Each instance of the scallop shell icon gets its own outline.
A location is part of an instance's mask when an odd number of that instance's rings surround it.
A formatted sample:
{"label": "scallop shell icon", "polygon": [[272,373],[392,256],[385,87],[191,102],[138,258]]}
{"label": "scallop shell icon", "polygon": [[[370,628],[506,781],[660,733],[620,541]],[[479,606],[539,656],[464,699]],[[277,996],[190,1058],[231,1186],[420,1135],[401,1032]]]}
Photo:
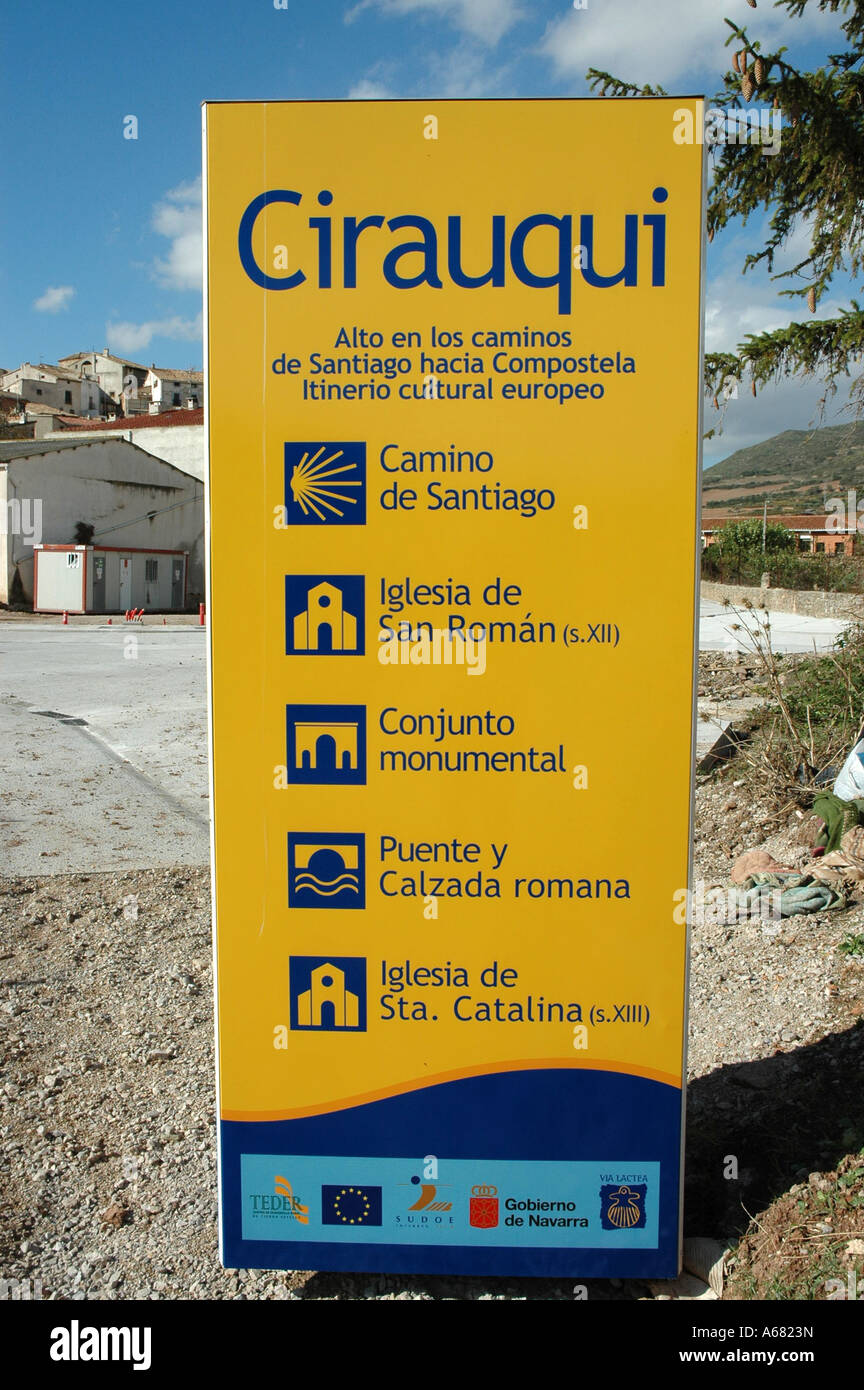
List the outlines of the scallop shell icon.
{"label": "scallop shell icon", "polygon": [[606,1202],[605,1218],[617,1229],[630,1229],[640,1224],[643,1218],[643,1209],[644,1193],[622,1184],[618,1189],[609,1192]]}
{"label": "scallop shell icon", "polygon": [[341,442],[331,444],[285,443],[285,508],[287,523],[293,525],[361,525],[365,523],[365,444]]}

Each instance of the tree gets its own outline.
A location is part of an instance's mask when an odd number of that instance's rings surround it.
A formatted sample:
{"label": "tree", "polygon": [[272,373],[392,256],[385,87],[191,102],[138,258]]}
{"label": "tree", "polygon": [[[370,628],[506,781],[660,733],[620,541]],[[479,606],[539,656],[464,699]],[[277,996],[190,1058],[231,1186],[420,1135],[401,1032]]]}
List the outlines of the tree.
{"label": "tree", "polygon": [[[732,65],[711,105],[726,113],[741,112],[744,120],[754,99],[780,109],[783,118],[779,151],[768,155],[763,145],[744,143],[712,145],[713,175],[708,193],[707,224],[709,240],[735,217],[746,219],[760,208],[772,213],[764,246],[744,259],[743,273],[763,263],[774,279],[794,282],[779,293],[806,301],[812,315],[828,291],[833,277],[844,271],[857,278],[864,268],[864,42],[864,0],[777,0],[776,6],[799,18],[810,3],[823,12],[844,14],[845,51],[830,55],[827,66],[802,72],[787,59],[785,46],[768,53],[744,28],[726,19],[730,32],[725,44],[733,49]],[[732,378],[738,384],[748,377],[754,396],[759,385],[798,374],[823,378],[826,398],[836,392],[838,378],[860,369],[864,343],[864,311],[854,299],[836,318],[803,320],[774,331],[748,335],[733,353],[706,354],[705,385],[718,407],[720,394]],[[668,95],[661,87],[632,85],[593,68],[586,75],[599,95]],[[809,253],[793,267],[774,274],[775,259],[792,232],[803,225],[809,233]],[[859,411],[864,407],[864,373],[853,379],[852,396]]]}
{"label": "tree", "polygon": [[[763,518],[754,517],[727,523],[717,531],[714,544],[717,548],[722,561],[738,562],[752,557],[763,552]],[[796,538],[794,533],[780,523],[770,522],[765,527],[765,537],[764,554],[775,554],[796,550]]]}

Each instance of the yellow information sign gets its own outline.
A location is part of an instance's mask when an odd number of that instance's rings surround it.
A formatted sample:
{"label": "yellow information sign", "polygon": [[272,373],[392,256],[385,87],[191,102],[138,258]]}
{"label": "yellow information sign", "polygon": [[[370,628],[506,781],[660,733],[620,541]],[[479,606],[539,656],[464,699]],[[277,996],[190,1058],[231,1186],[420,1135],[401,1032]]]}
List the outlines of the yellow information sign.
{"label": "yellow information sign", "polygon": [[436,101],[215,104],[205,106],[207,244],[211,670],[223,1261],[238,1266],[553,1274],[672,1275],[678,1271],[680,1169],[693,683],[703,201],[703,146],[674,139],[685,111],[702,120],[699,100]]}

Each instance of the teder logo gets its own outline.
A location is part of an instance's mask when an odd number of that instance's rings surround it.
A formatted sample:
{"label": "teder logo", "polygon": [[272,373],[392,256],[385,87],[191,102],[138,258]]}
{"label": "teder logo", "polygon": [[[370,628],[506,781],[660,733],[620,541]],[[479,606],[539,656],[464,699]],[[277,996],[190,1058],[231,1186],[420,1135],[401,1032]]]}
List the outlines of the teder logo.
{"label": "teder logo", "polygon": [[616,1184],[602,1185],[600,1191],[602,1228],[606,1230],[629,1230],[645,1227],[646,1220],[645,1204],[648,1184],[614,1185]]}
{"label": "teder logo", "polygon": [[72,1320],[69,1327],[54,1327],[51,1333],[50,1358],[55,1361],[132,1361],[134,1370],[149,1370],[151,1365],[151,1329],[147,1327],[80,1327],[79,1320]]}
{"label": "teder logo", "polygon": [[290,1181],[281,1175],[276,1175],[274,1181],[274,1196],[279,1196],[286,1199],[288,1214],[300,1224],[305,1225],[309,1223],[308,1209],[294,1193]]}

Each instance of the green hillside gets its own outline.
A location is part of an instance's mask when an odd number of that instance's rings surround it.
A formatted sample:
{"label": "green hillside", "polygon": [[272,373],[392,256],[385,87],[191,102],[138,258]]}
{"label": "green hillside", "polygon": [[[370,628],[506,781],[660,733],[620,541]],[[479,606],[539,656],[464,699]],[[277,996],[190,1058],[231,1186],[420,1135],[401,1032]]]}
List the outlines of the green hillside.
{"label": "green hillside", "polygon": [[737,451],[703,473],[703,510],[746,514],[760,510],[766,498],[771,512],[791,514],[824,511],[826,499],[844,495],[852,487],[864,500],[864,421],[806,431],[789,430],[751,447]]}

